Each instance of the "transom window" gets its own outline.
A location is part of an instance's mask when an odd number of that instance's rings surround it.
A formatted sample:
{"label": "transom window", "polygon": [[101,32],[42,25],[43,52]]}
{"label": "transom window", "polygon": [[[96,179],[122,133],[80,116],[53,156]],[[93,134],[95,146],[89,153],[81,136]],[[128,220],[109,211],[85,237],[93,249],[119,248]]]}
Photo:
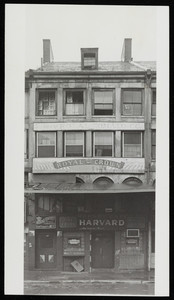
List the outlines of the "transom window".
{"label": "transom window", "polygon": [[56,132],[38,132],[36,136],[37,137],[36,146],[37,153],[37,157],[55,157],[56,155]]}
{"label": "transom window", "polygon": [[156,158],[156,130],[152,130],[152,135],[151,142],[152,140],[151,145],[151,156],[154,161]]}
{"label": "transom window", "polygon": [[83,157],[84,155],[84,132],[65,132],[64,139],[64,156],[67,157]]}
{"label": "transom window", "polygon": [[114,140],[113,136],[113,132],[94,132],[93,135],[93,155],[97,157],[104,156],[113,156],[114,152],[114,145],[113,140]]}
{"label": "transom window", "polygon": [[152,90],[152,116],[156,116],[156,90]]}
{"label": "transom window", "polygon": [[143,155],[142,136],[142,132],[123,132],[122,138],[123,142],[122,149],[122,156],[125,157],[142,157]]}
{"label": "transom window", "polygon": [[126,89],[122,91],[122,115],[129,116],[141,116],[142,114],[142,90],[128,90]]}
{"label": "transom window", "polygon": [[51,90],[38,90],[37,95],[37,100],[36,115],[41,116],[57,115],[56,114],[56,102],[55,91]]}
{"label": "transom window", "polygon": [[84,91],[80,90],[68,90],[70,91],[65,91],[65,115],[84,115]]}
{"label": "transom window", "polygon": [[95,90],[94,93],[94,105],[93,114],[96,115],[113,115],[113,91],[111,90]]}

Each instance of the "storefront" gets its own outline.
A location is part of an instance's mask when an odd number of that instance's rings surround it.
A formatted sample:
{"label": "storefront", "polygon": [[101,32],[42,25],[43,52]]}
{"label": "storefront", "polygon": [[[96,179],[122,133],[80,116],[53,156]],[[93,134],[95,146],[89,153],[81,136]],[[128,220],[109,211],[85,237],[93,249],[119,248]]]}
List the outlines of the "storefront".
{"label": "storefront", "polygon": [[65,188],[50,190],[47,183],[47,189],[40,190],[28,189],[28,197],[30,204],[30,219],[28,239],[27,243],[28,257],[28,265],[29,269],[49,269],[67,272],[91,272],[95,270],[104,270],[108,269],[112,271],[117,272],[124,270],[146,270],[151,268],[152,246],[152,240],[154,228],[154,212],[152,208],[154,205],[154,192],[153,187],[143,186],[136,188],[123,186],[114,184],[106,189],[101,190],[101,188],[83,184],[70,184]]}

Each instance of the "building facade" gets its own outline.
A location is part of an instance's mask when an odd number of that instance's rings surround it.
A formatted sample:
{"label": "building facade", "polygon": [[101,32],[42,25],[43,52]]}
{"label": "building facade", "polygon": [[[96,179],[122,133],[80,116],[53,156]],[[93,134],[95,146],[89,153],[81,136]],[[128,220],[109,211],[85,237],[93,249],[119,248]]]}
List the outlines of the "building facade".
{"label": "building facade", "polygon": [[43,58],[41,68],[27,71],[25,77],[25,268],[31,270],[55,270],[65,272],[89,272],[107,270],[118,272],[125,270],[149,270],[154,267],[155,251],[155,176],[156,124],[156,75],[155,62],[133,62],[131,52],[131,39],[125,39],[120,62],[100,62],[98,48],[81,48],[81,62],[67,62],[61,63],[53,62],[51,58],[52,51],[50,40],[43,40]]}

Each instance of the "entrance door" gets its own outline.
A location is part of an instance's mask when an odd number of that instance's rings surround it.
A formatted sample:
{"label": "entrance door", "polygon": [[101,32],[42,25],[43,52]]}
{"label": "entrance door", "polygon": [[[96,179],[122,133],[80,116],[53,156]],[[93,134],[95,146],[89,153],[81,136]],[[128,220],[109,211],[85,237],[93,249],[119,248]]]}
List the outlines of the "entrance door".
{"label": "entrance door", "polygon": [[92,268],[113,268],[114,266],[114,233],[110,232],[98,232],[93,234],[92,235]]}
{"label": "entrance door", "polygon": [[44,231],[46,230],[37,232],[36,237],[36,267],[39,268],[47,269],[50,268],[55,268],[56,266],[56,232],[52,231]]}

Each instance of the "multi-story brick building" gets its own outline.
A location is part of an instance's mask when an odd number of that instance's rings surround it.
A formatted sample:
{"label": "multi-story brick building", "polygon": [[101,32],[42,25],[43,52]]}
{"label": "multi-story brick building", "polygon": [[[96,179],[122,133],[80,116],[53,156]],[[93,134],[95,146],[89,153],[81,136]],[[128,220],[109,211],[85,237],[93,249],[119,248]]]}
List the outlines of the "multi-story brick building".
{"label": "multi-story brick building", "polygon": [[81,62],[52,62],[51,57],[52,52],[50,40],[43,40],[43,58],[41,68],[27,71],[25,78],[26,85],[25,122],[26,151],[25,156],[25,206],[26,210],[25,227],[25,269],[51,269],[61,271],[81,271],[91,272],[97,269],[104,270],[109,269],[115,272],[138,269],[143,270],[149,270],[154,267],[155,238],[155,157],[156,115],[156,77],[155,62],[133,62],[131,51],[131,39],[125,39],[122,53],[121,62],[100,62],[98,48],[81,48]]}

